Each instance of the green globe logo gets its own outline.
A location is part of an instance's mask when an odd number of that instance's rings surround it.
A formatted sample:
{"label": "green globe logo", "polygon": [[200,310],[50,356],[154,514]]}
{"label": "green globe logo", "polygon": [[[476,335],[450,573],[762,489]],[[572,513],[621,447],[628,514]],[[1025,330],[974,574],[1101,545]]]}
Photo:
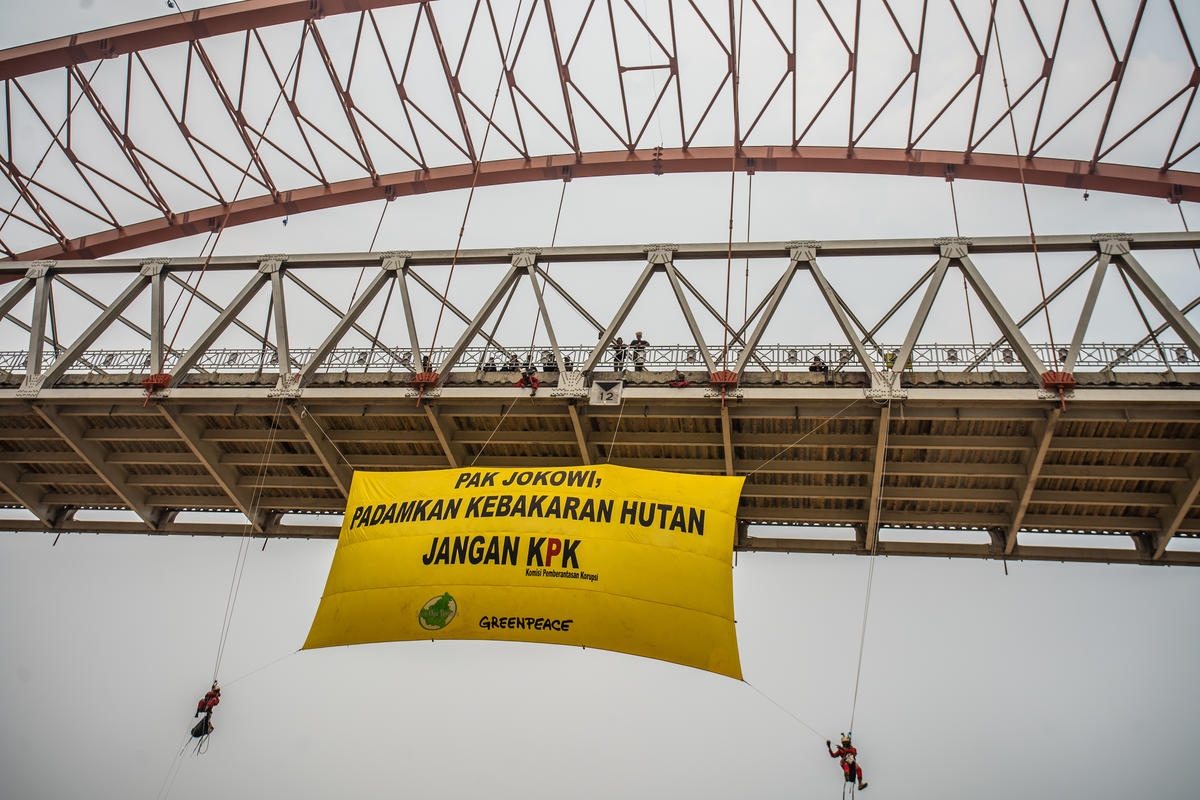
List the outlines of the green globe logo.
{"label": "green globe logo", "polygon": [[418,614],[419,625],[426,630],[440,630],[450,623],[456,615],[457,611],[456,601],[450,594],[444,593],[429,600],[422,608]]}

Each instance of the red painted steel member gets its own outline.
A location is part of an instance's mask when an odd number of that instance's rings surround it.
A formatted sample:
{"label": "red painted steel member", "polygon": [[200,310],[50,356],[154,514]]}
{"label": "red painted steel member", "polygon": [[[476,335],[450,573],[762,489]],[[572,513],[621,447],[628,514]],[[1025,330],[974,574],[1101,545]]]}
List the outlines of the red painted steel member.
{"label": "red painted steel member", "polygon": [[830,740],[826,742],[829,755],[834,758],[840,758],[845,782],[853,782],[856,777],[858,784],[857,789],[864,789],[869,785],[863,779],[863,772],[861,767],[857,762],[857,750],[852,745],[850,734],[842,734],[840,746],[836,751],[832,749]]}

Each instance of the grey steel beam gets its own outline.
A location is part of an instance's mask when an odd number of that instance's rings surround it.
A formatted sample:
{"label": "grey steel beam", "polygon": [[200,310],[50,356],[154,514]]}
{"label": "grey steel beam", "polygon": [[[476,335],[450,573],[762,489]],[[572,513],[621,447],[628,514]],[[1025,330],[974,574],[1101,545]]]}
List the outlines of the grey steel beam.
{"label": "grey steel beam", "polygon": [[27,266],[26,274],[15,279],[16,283],[0,301],[0,315],[7,315],[29,292],[36,284],[36,272],[45,265],[35,262]]}
{"label": "grey steel beam", "polygon": [[716,370],[716,365],[712,358],[686,297],[672,260],[668,257],[663,263],[663,267],[690,332],[707,369],[710,374]]}
{"label": "grey steel beam", "polygon": [[203,333],[174,366],[169,388],[174,388],[183,381],[199,359],[244,308],[270,278],[270,273],[262,269],[263,265],[278,264],[278,260],[265,260],[260,264],[260,268]]}
{"label": "grey steel beam", "polygon": [[1034,496],[1034,492],[1062,410],[1059,406],[1053,406],[1045,421],[1038,425],[1034,435],[1035,446],[1027,458],[1027,475],[1019,482],[1018,499],[1014,506],[1012,516],[1007,526],[1004,543],[1004,552],[1008,554],[1012,553],[1017,544],[1017,538],[1025,517],[1028,507]]}
{"label": "grey steel beam", "polygon": [[598,457],[593,452],[595,448],[589,441],[588,433],[585,427],[585,421],[575,402],[569,402],[567,408],[576,442],[579,448],[581,461],[585,466],[589,466],[598,461]]}
{"label": "grey steel beam", "polygon": [[[354,328],[369,339],[374,340],[372,335],[357,325],[357,320],[368,305],[387,281],[394,278],[396,272],[403,264],[402,259],[388,257],[384,262],[380,270],[371,280],[361,295],[356,298],[344,314],[339,314],[340,318],[300,371],[296,384],[301,388],[308,386],[325,360],[350,329]],[[289,273],[289,277],[312,295],[318,294]],[[328,303],[328,308],[338,313],[335,307]]]}
{"label": "grey steel beam", "polygon": [[1034,381],[1040,381],[1040,375],[1047,370],[1021,332],[968,256],[964,255],[959,260],[960,265],[980,300]]}
{"label": "grey steel beam", "polygon": [[247,492],[239,485],[240,477],[235,469],[220,463],[221,452],[215,445],[203,440],[202,426],[194,418],[183,416],[168,401],[158,403],[159,412],[203,467],[238,509],[244,514],[256,533],[265,533],[265,513],[257,504],[253,492]]}
{"label": "grey steel beam", "polygon": [[[1160,334],[1170,327],[1169,323],[1164,322],[1155,327],[1150,333],[1130,348],[1133,352],[1139,350],[1144,346],[1156,338]],[[1200,297],[1197,297],[1181,308],[1181,312],[1185,315],[1200,305]],[[1105,369],[1111,369],[1119,364],[1123,360],[1122,356],[1105,365]]]}
{"label": "grey steel beam", "polygon": [[[452,302],[427,281],[414,271],[410,269],[406,269],[404,274],[412,279],[430,294],[440,304],[444,304],[445,308],[456,316],[463,322],[469,325],[474,321],[472,317],[464,313],[457,305]],[[480,335],[491,345],[506,355],[511,355],[510,351],[489,335],[481,331]]]}
{"label": "grey steel beam", "polygon": [[410,361],[414,371],[424,371],[415,317],[407,282],[408,272],[402,258],[394,258],[389,262],[385,260],[385,265],[398,267],[395,280],[400,290],[403,311],[409,338],[409,353]]}
{"label": "grey steel beam", "polygon": [[524,269],[530,280],[533,290],[539,313],[547,331],[556,365],[560,375],[568,370],[558,343],[543,296],[542,289],[538,284],[536,266],[537,261],[535,252],[530,252],[514,257],[514,264]]}
{"label": "grey steel beam", "polygon": [[40,375],[40,379],[35,380],[38,388],[51,388],[65,372],[83,355],[85,351],[111,324],[115,318],[139,296],[152,277],[148,272],[142,272],[122,292],[55,361]]}
{"label": "grey steel beam", "polygon": [[734,462],[735,456],[732,438],[732,422],[729,415],[728,407],[722,404],[721,409],[721,428],[722,446],[724,458],[725,472],[726,476],[733,476],[735,472]]}
{"label": "grey steel beam", "polygon": [[881,406],[876,431],[876,443],[874,448],[869,500],[867,509],[865,546],[870,550],[874,548],[878,539],[887,454],[891,407],[891,403]]}
{"label": "grey steel beam", "polygon": [[584,319],[596,329],[598,333],[603,332],[603,326],[568,292],[556,281],[550,276],[548,270],[535,264],[536,274],[542,278],[545,283],[555,290],[557,294],[576,310]]}
{"label": "grey steel beam", "polygon": [[[746,346],[743,338],[744,328],[756,317],[762,306],[757,309],[754,316],[748,316],[741,330],[735,330],[729,323],[696,288],[685,275],[676,270],[676,276],[681,283],[701,305],[723,328],[729,336],[731,344]],[[769,367],[756,355],[752,353],[751,358],[766,372],[770,371]]]}
{"label": "grey steel beam", "polygon": [[[1009,561],[1056,561],[1061,562],[1174,566],[1200,566],[1200,552],[1171,551],[1155,561],[1132,547],[1120,549],[1054,546],[1022,545],[1012,554],[1003,556],[986,544],[889,541],[880,542],[876,551],[878,555],[913,557],[998,559],[1002,557]],[[778,538],[741,534],[734,549],[743,552],[832,554],[837,555],[868,555],[872,552],[856,541],[828,539]],[[5,520],[4,528],[10,531],[34,533],[139,533],[145,530],[130,522],[97,520],[93,521],[68,520],[53,528],[34,520]],[[172,535],[234,537],[244,535],[241,527],[224,523],[197,522],[171,522],[163,524],[160,533]],[[334,525],[281,524],[277,522],[268,526],[266,535],[275,538],[337,539],[341,528]]]}
{"label": "grey steel beam", "polygon": [[[940,237],[885,239],[823,240],[816,254],[822,259],[849,257],[939,255],[944,240]],[[603,245],[599,246],[561,246],[540,248],[543,259],[559,264],[640,261],[647,250],[643,245]],[[459,250],[449,249],[413,252],[409,263],[416,266],[447,266],[453,261],[460,265],[503,264],[510,261],[511,247]],[[350,252],[292,255],[288,257],[288,269],[355,269],[379,263],[387,252]],[[1139,250],[1186,250],[1200,248],[1200,231],[1127,233],[1131,246]],[[55,264],[55,273],[136,272],[142,260],[136,258],[62,260]],[[1095,253],[1097,236],[1085,234],[1039,235],[1037,241],[1038,251],[1043,253],[1066,252]],[[970,251],[977,254],[1008,254],[1033,252],[1029,236],[996,236],[970,238]],[[791,244],[785,241],[733,242],[731,258],[786,258]],[[730,254],[728,241],[679,244],[674,252],[675,260],[725,260]],[[207,268],[212,272],[254,269],[260,257],[241,255],[213,257]],[[181,271],[200,270],[207,259],[199,258],[172,258],[172,267]],[[0,262],[0,277],[23,275],[31,262]]]}
{"label": "grey steel beam", "polygon": [[904,370],[918,337],[926,322],[934,301],[943,282],[950,260],[948,256],[942,255],[934,266],[933,273],[929,279],[926,291],[921,300],[915,313],[907,334],[900,351],[890,369],[890,374],[886,376],[890,386],[895,386],[896,376]]}
{"label": "grey steel beam", "polygon": [[[349,311],[343,312],[335,306],[322,294],[318,292],[298,277],[290,268],[286,273],[287,277],[340,320],[347,315],[354,316],[361,316],[361,311],[356,315]],[[378,341],[371,333],[356,322],[349,327],[364,337],[372,346],[389,355],[399,362],[403,361],[402,354]]]}
{"label": "grey steel beam", "polygon": [[1152,559],[1161,560],[1172,538],[1177,534],[1200,494],[1200,453],[1194,453],[1185,467],[1189,477],[1187,482],[1173,486],[1170,493],[1175,504],[1162,512],[1162,529],[1158,532],[1153,544]]}
{"label": "grey steel beam", "polygon": [[425,415],[438,442],[441,447],[450,467],[457,468],[466,465],[465,451],[462,446],[454,441],[454,426],[452,421],[438,414],[432,403],[425,403],[424,407]]}
{"label": "grey steel beam", "polygon": [[811,248],[807,251],[794,247],[784,271],[774,285],[766,300],[764,308],[753,331],[745,342],[741,355],[736,364],[733,371],[740,376],[748,360],[760,341],[762,336],[777,310],[798,268],[798,264],[802,256],[810,254]]}
{"label": "grey steel beam", "polygon": [[1162,317],[1189,348],[1196,357],[1200,358],[1200,335],[1197,331],[1130,252],[1126,243],[1125,251],[1116,256],[1120,262],[1118,266],[1133,281]]}
{"label": "grey steel beam", "polygon": [[613,337],[617,329],[623,324],[633,305],[640,296],[653,273],[663,261],[671,257],[670,251],[659,250],[649,253],[646,265],[636,280],[611,321],[601,334],[595,347],[579,370],[585,373],[592,372],[606,350],[611,346]]}
{"label": "grey steel beam", "polygon": [[26,363],[26,374],[23,386],[33,383],[42,372],[42,358],[44,350],[46,318],[48,306],[50,281],[53,279],[49,273],[49,267],[30,268],[38,271],[35,282],[34,299]]}
{"label": "grey steel beam", "polygon": [[[165,289],[162,263],[146,265],[143,269],[143,274],[149,268],[151,284],[151,329],[149,333],[150,351],[150,374],[162,374],[165,367],[164,334],[165,322]],[[120,315],[119,320],[124,321],[124,317]]]}
{"label": "grey steel beam", "polygon": [[274,314],[276,341],[276,358],[279,374],[280,388],[289,388],[291,381],[291,360],[288,331],[286,304],[283,288],[283,268],[279,262],[274,262],[270,271],[271,295]]}
{"label": "grey steel beam", "polygon": [[0,464],[0,488],[9,494],[46,526],[53,527],[62,519],[65,509],[61,507],[56,507],[43,501],[41,492],[23,481],[19,470],[7,464]]}
{"label": "grey steel beam", "polygon": [[288,408],[290,415],[327,472],[334,481],[338,489],[344,497],[348,496],[352,478],[353,470],[333,444],[327,439],[323,431],[303,405],[289,404]]}
{"label": "grey steel beam", "polygon": [[121,501],[139,516],[146,527],[154,531],[162,521],[162,514],[150,506],[145,492],[138,488],[129,486],[124,471],[108,462],[106,453],[96,442],[84,440],[82,424],[77,420],[63,416],[53,405],[33,404],[33,410],[44,421],[69,445],[96,474],[100,475]]}
{"label": "grey steel beam", "polygon": [[1111,257],[1109,253],[1103,251],[1099,256],[1096,269],[1082,308],[1080,312],[1080,316],[1065,359],[1062,366],[1063,372],[1072,373],[1093,314],[1100,290],[1102,286]]}
{"label": "grey steel beam", "polygon": [[[1118,564],[1168,564],[1182,566],[1200,566],[1200,553],[1181,552],[1172,554],[1169,561],[1153,561],[1133,549],[1119,549],[1022,545],[1010,555],[1000,555],[987,544],[971,544],[887,541],[879,544],[876,554],[891,556],[950,558],[1004,559],[1010,561],[1049,561]],[[781,538],[750,536],[740,541],[736,549],[744,551],[790,553],[813,553],[859,555],[870,555],[871,551],[851,541],[839,540]]]}
{"label": "grey steel beam", "polygon": [[[877,374],[875,366],[853,328],[840,297],[836,294],[820,269],[815,258],[805,262],[808,270],[812,276],[844,336],[856,355],[860,364],[869,377]],[[872,334],[868,331],[864,339],[871,342]]]}
{"label": "grey steel beam", "polygon": [[494,311],[502,298],[520,277],[521,271],[514,258],[510,262],[510,267],[475,316],[468,324],[466,329],[438,367],[439,383],[444,382],[445,376],[455,365],[472,340],[479,334],[482,327]]}
{"label": "grey steel beam", "polygon": [[[196,299],[219,314],[224,311],[225,307],[216,302],[200,291],[175,275],[173,271],[166,271],[166,276],[174,283],[181,287],[181,297],[184,289]],[[232,324],[248,335],[265,348],[273,347],[268,340],[264,338],[262,334],[252,328],[240,319],[235,318]]]}
{"label": "grey steel beam", "polygon": [[[1071,286],[1091,268],[1099,259],[1099,254],[1093,254],[1088,260],[1047,295],[1044,301],[1040,301],[1016,323],[1017,328],[1022,328],[1046,307]],[[1005,341],[1003,336],[986,347],[982,353],[976,355],[972,362],[964,368],[963,372],[971,372],[983,362],[989,356],[1003,345]]]}

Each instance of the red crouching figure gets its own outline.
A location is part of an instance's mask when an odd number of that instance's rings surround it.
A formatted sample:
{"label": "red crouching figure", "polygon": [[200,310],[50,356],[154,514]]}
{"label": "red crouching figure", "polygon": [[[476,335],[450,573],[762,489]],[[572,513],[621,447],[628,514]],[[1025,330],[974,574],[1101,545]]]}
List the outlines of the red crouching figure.
{"label": "red crouching figure", "polygon": [[194,718],[202,714],[210,714],[215,707],[220,701],[220,688],[217,682],[214,681],[211,688],[198,703],[196,712]]}
{"label": "red crouching figure", "polygon": [[832,749],[831,742],[827,740],[827,748],[831,757],[840,758],[845,782],[852,782],[857,778],[858,783],[857,788],[861,790],[866,788],[868,784],[863,779],[862,767],[857,763],[857,750],[852,745],[850,734],[842,734],[840,746],[836,751]]}

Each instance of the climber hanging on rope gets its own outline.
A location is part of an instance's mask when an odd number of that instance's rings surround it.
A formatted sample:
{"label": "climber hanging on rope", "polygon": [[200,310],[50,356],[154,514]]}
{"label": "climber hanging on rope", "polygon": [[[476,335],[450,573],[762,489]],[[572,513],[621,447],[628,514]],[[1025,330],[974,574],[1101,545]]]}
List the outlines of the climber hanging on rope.
{"label": "climber hanging on rope", "polygon": [[867,788],[868,783],[863,780],[862,768],[857,762],[857,750],[852,745],[850,734],[842,734],[840,744],[836,751],[832,749],[831,741],[827,740],[827,748],[831,757],[841,759],[841,764],[846,782],[852,782],[857,778],[857,788],[861,790]]}
{"label": "climber hanging on rope", "polygon": [[198,717],[201,714],[210,714],[215,707],[220,701],[220,687],[217,681],[214,680],[211,688],[198,703],[196,712],[194,717]]}
{"label": "climber hanging on rope", "polygon": [[220,701],[220,685],[214,680],[211,688],[198,702],[194,717],[198,717],[203,713],[203,717],[191,730],[192,738],[203,739],[213,732],[214,728],[211,721],[213,709]]}

